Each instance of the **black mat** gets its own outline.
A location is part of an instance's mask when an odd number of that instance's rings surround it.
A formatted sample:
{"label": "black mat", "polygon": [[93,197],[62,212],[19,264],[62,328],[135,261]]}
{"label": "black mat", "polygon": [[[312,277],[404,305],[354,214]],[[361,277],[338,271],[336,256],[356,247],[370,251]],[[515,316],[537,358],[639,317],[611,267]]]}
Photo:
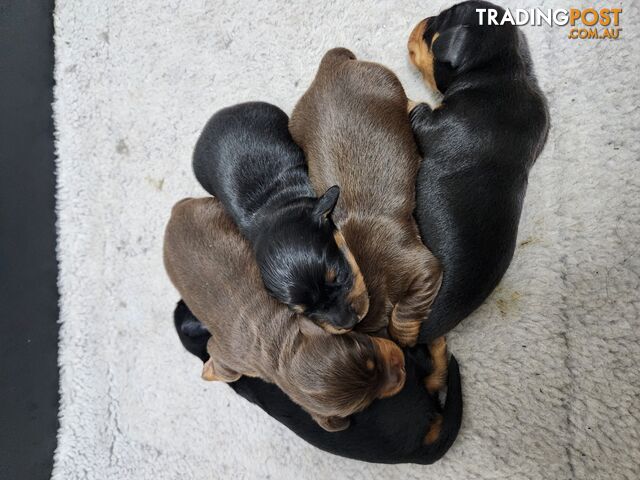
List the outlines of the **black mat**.
{"label": "black mat", "polygon": [[1,0],[0,5],[0,427],[0,479],[25,480],[49,479],[51,473],[53,453],[56,443],[58,396],[57,342],[58,296],[56,283],[57,267],[55,252],[55,188],[53,126],[51,106],[53,79],[53,0]]}

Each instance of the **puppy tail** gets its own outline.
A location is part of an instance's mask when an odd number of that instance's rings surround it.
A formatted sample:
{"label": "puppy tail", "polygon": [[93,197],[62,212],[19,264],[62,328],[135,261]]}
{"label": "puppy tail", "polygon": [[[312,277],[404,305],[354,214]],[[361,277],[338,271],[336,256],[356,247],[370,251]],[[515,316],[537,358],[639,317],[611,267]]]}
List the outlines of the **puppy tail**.
{"label": "puppy tail", "polygon": [[441,459],[453,444],[458,434],[461,424],[463,412],[463,402],[460,371],[458,363],[454,356],[451,356],[448,367],[447,390],[446,401],[442,413],[442,420],[440,428],[440,432],[434,442],[424,446],[418,463],[431,464]]}

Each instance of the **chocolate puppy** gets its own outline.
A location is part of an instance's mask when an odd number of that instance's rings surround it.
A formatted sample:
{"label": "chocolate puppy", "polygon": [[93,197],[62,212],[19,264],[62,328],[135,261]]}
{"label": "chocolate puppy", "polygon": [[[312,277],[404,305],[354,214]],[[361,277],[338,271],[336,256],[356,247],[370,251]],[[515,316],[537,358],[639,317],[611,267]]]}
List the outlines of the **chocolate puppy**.
{"label": "chocolate puppy", "polygon": [[164,250],[165,266],[170,278],[188,305],[213,335],[208,342],[209,357],[202,374],[204,379],[232,382],[244,375],[256,377],[278,385],[291,399],[305,410],[327,431],[347,429],[350,415],[363,409],[375,399],[394,395],[401,390],[405,380],[403,352],[392,341],[353,332],[342,335],[333,335],[273,299],[264,291],[256,264],[249,247],[230,218],[225,213],[219,201],[213,198],[184,199],[175,205],[165,233]]}
{"label": "chocolate puppy", "polygon": [[193,157],[193,167],[197,179],[208,192],[218,198],[253,247],[265,288],[270,294],[297,312],[302,313],[333,333],[342,333],[352,328],[368,311],[368,294],[358,267],[344,242],[337,243],[335,237],[339,235],[330,216],[338,200],[339,188],[330,185],[318,200],[309,181],[302,151],[292,140],[287,127],[289,117],[277,107],[266,103],[252,102],[226,108],[213,115],[201,133]]}
{"label": "chocolate puppy", "polygon": [[[463,407],[459,369],[455,357],[451,357],[446,373],[446,348],[428,350],[424,344],[405,350],[406,383],[401,392],[392,397],[375,401],[363,411],[353,415],[351,427],[341,432],[329,433],[320,428],[299,406],[294,403],[275,385],[267,383],[257,378],[243,377],[229,385],[237,393],[263,410],[309,443],[327,452],[363,461],[394,464],[411,462],[421,464],[430,464],[441,458],[451,446],[456,438],[460,427]],[[206,347],[210,334],[181,300],[174,311],[174,323],[180,339],[185,349],[205,362],[209,359]],[[447,397],[443,409],[436,396],[426,389],[424,380],[434,388],[443,377],[447,376]]]}
{"label": "chocolate puppy", "polygon": [[480,26],[477,8],[504,10],[487,2],[474,1],[459,4],[419,23],[412,32],[408,44],[410,59],[421,71],[427,84],[443,93],[442,105],[434,110],[424,103],[411,111],[412,127],[423,158],[417,181],[416,217],[423,240],[443,265],[444,275],[442,286],[420,336],[422,342],[444,335],[478,307],[499,283],[513,257],[520,215],[530,170],[546,142],[549,122],[546,101],[538,86],[525,37],[515,25]]}
{"label": "chocolate puppy", "polygon": [[407,115],[407,98],[400,82],[390,70],[378,64],[360,61],[347,49],[337,48],[326,52],[313,83],[294,108],[289,127],[294,140],[303,148],[307,161],[311,180],[318,193],[331,185],[339,185],[342,193],[340,204],[335,208],[333,217],[362,272],[370,295],[369,313],[360,331],[375,332],[388,325],[390,334],[400,345],[413,345],[416,341],[421,323],[427,317],[441,280],[439,263],[421,241],[413,215],[415,203],[415,180],[420,160]]}

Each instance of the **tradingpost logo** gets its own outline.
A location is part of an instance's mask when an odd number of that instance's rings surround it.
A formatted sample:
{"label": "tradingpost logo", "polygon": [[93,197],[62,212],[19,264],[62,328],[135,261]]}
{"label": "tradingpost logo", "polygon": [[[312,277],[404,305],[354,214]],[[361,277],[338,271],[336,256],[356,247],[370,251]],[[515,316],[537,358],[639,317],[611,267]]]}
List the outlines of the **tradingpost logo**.
{"label": "tradingpost logo", "polygon": [[475,10],[479,16],[480,25],[503,25],[507,23],[520,26],[525,25],[540,26],[544,24],[551,26],[569,26],[568,39],[619,39],[621,30],[620,25],[620,18],[623,11],[622,8],[605,8],[597,9],[593,8],[547,9],[534,8],[530,9],[513,9],[505,8],[504,13],[492,8],[479,8]]}

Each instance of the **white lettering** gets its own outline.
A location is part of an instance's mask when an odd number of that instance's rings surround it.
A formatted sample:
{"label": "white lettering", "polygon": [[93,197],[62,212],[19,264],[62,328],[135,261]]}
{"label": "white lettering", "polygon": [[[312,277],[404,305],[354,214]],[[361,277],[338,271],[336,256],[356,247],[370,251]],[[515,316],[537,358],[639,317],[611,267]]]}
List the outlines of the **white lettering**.
{"label": "white lettering", "polygon": [[549,9],[547,10],[546,15],[540,9],[536,9],[537,15],[537,19],[535,25],[541,25],[543,19],[550,27],[552,24],[552,11]]}
{"label": "white lettering", "polygon": [[[528,9],[522,8],[516,8],[514,9],[504,8],[504,14],[499,18],[498,10],[490,8],[475,8],[479,18],[479,25],[503,25],[508,24],[520,26],[527,25],[540,26],[545,24],[549,26],[566,26],[570,21],[570,13],[568,9],[561,8],[557,9],[552,8],[544,9],[536,7]],[[597,12],[593,9],[589,9],[586,15],[592,15],[589,18],[597,19]]]}
{"label": "white lettering", "polygon": [[567,25],[569,21],[569,14],[568,10],[564,9],[558,9],[554,11],[553,20],[556,25],[561,26]]}
{"label": "white lettering", "polygon": [[519,26],[525,25],[529,22],[530,14],[528,10],[524,9],[516,9],[516,11],[515,24]]}
{"label": "white lettering", "polygon": [[504,25],[506,23],[514,24],[514,20],[511,13],[509,9],[506,9],[504,14],[500,22],[500,25]]}
{"label": "white lettering", "polygon": [[493,9],[488,9],[488,25],[498,25],[497,18],[498,13],[497,10]]}
{"label": "white lettering", "polygon": [[481,8],[477,8],[476,11],[479,15],[479,25],[484,25],[484,13],[485,13],[487,9]]}

